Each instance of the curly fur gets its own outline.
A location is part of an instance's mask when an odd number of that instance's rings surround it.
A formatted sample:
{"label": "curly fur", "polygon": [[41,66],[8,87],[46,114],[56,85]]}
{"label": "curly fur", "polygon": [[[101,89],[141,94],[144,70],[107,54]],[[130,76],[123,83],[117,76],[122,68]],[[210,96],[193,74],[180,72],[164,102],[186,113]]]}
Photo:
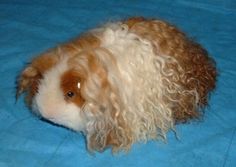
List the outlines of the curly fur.
{"label": "curly fur", "polygon": [[[61,102],[66,106],[76,104],[78,108],[77,111],[72,107],[73,112],[79,112],[79,116],[78,120],[83,120],[83,129],[78,129],[72,125],[71,128],[82,132],[87,136],[88,150],[94,150],[101,151],[108,147],[112,147],[114,152],[121,149],[128,150],[133,143],[153,139],[166,138],[167,131],[174,128],[174,124],[178,122],[185,122],[192,118],[197,118],[201,110],[207,103],[208,93],[214,89],[216,78],[216,70],[214,62],[200,45],[190,40],[181,32],[173,26],[165,22],[158,20],[149,20],[142,18],[132,18],[123,22],[110,23],[100,28],[95,29],[83,36],[68,43],[62,45],[40,56],[32,61],[31,65],[24,70],[19,81],[19,92],[28,91],[28,101],[34,105],[39,106],[45,104],[37,101],[39,96],[44,79],[50,73],[59,75],[71,69],[73,73],[72,77],[77,77],[82,86],[77,92],[80,96],[79,102],[75,100],[67,102]],[[54,68],[60,68],[64,62],[68,67],[60,73]],[[45,111],[39,109],[39,113],[46,113],[52,109],[45,107]],[[65,126],[70,124],[56,120],[53,115],[54,121]],[[50,95],[41,97],[48,99]],[[55,98],[60,95],[55,94]],[[69,116],[66,121],[70,121]]]}

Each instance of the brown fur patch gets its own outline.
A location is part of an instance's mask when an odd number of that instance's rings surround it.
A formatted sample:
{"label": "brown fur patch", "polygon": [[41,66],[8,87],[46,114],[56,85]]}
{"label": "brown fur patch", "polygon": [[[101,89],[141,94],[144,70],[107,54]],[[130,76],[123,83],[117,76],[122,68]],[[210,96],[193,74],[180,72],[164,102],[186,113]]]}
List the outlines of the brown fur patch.
{"label": "brown fur patch", "polygon": [[66,54],[70,54],[68,55],[73,56],[81,52],[82,51],[91,50],[100,46],[100,40],[96,37],[90,34],[85,34],[80,37],[75,39],[74,39],[68,43],[63,44],[61,47],[62,51]]}
{"label": "brown fur patch", "polygon": [[[199,108],[207,105],[208,93],[214,89],[217,75],[215,64],[213,60],[209,57],[207,51],[198,44],[188,39],[185,34],[180,31],[175,27],[165,22],[161,21],[148,20],[136,18],[131,18],[125,22],[130,26],[130,31],[140,36],[145,39],[150,40],[154,48],[154,52],[161,54],[172,56],[176,59],[184,71],[183,75],[178,69],[176,64],[167,64],[166,68],[171,68],[179,73],[179,79],[173,78],[169,78],[172,82],[178,84],[186,90],[191,90],[196,89],[200,97],[199,102]],[[175,94],[170,94],[171,98],[180,98],[181,104],[173,104],[174,117],[177,122],[184,122],[190,118],[194,118],[198,117],[199,113],[197,108],[194,108],[193,103],[195,99],[191,94],[183,96],[177,93]],[[169,100],[167,95],[166,101]]]}
{"label": "brown fur patch", "polygon": [[[95,53],[91,50],[89,50],[81,52],[81,54],[75,57],[74,57],[68,61],[69,66],[73,68],[75,70],[80,73],[81,77],[84,79],[85,87],[88,86],[95,84],[95,82],[93,82],[92,77],[97,77],[98,81],[99,80],[100,87],[101,88],[97,89],[97,99],[92,99],[95,100],[101,101],[105,100],[103,95],[102,92],[106,90],[108,86],[107,73],[107,72],[99,61],[96,57]],[[79,63],[82,59],[84,62],[84,64],[83,65],[79,65]],[[86,96],[83,89],[81,91],[82,95]],[[86,98],[89,100],[89,97]],[[92,82],[94,83],[89,83]]]}
{"label": "brown fur patch", "polygon": [[[108,72],[106,68],[102,64],[96,57],[96,54],[94,52],[90,51],[89,51],[85,54],[87,54],[88,62],[88,64],[90,71],[98,76],[99,76],[99,77],[101,84],[101,89],[104,89],[108,87],[109,85],[107,78]],[[100,50],[103,50],[104,54],[106,51],[106,54],[111,54],[108,51],[108,50],[100,48]],[[113,62],[109,62],[115,65],[116,67],[116,61],[115,63],[113,59]],[[105,54],[104,55],[105,57]]]}
{"label": "brown fur patch", "polygon": [[145,21],[145,18],[141,17],[134,17],[130,18],[127,20],[123,22],[128,25],[129,28],[133,27],[134,25],[143,21]]}
{"label": "brown fur patch", "polygon": [[[64,73],[61,78],[61,87],[63,91],[64,95],[66,101],[75,103],[77,106],[81,107],[84,103],[85,100],[84,100],[81,95],[81,91],[82,85],[83,87],[83,81],[80,74],[76,71],[72,70],[69,70]],[[74,94],[74,96],[72,97],[70,97],[66,94],[69,92],[73,92]],[[80,83],[81,87],[81,88],[78,88],[78,83]]]}

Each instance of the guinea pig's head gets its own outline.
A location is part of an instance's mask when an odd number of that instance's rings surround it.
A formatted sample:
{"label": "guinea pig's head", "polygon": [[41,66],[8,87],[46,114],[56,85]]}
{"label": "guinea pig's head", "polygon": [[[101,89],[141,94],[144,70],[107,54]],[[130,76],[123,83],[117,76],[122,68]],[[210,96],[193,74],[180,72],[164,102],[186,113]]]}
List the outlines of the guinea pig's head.
{"label": "guinea pig's head", "polygon": [[[102,99],[103,89],[105,89],[107,83],[105,70],[99,65],[93,54],[89,53],[84,53],[75,57],[68,57],[62,56],[46,70],[38,69],[44,67],[34,62],[23,71],[21,81],[19,85],[21,86],[27,83],[24,88],[27,93],[26,99],[27,99],[29,105],[36,114],[52,122],[77,131],[85,131],[88,117],[85,116],[97,109],[91,106],[98,106],[99,101]],[[45,65],[48,61],[40,61]],[[83,113],[85,109],[87,113]]]}
{"label": "guinea pig's head", "polygon": [[66,59],[61,61],[49,70],[45,72],[42,76],[42,78],[38,81],[37,92],[32,98],[32,109],[39,114],[44,118],[49,120],[57,124],[73,129],[77,131],[83,131],[85,127],[85,123],[82,117],[81,109],[84,105],[85,101],[81,94],[81,90],[83,86],[84,79],[80,73],[76,70],[68,66],[68,60]]}
{"label": "guinea pig's head", "polygon": [[120,148],[130,144],[131,141],[127,133],[130,133],[130,129],[127,125],[122,113],[124,107],[121,96],[122,96],[122,88],[120,85],[121,80],[120,80],[115,61],[112,57],[110,53],[101,49],[95,52],[84,52],[72,57],[64,57],[57,60],[56,63],[52,63],[51,67],[44,71],[37,69],[42,66],[27,67],[22,74],[19,85],[20,94],[23,90],[29,94],[28,99],[29,99],[32,110],[46,119],[54,123],[67,127],[76,131],[83,131],[87,138],[88,148],[91,150],[102,150],[108,146],[112,146],[114,148]]}

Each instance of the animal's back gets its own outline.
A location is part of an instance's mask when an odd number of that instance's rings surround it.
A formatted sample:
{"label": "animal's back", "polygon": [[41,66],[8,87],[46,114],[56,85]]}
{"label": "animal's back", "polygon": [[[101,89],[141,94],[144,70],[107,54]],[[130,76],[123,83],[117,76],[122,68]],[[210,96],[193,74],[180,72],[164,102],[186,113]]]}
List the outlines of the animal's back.
{"label": "animal's back", "polygon": [[148,40],[152,43],[153,49],[157,56],[161,56],[165,57],[170,60],[165,62],[162,64],[163,76],[163,81],[166,86],[166,90],[165,101],[172,106],[173,114],[175,119],[182,122],[192,118],[198,117],[199,113],[198,111],[207,104],[208,96],[209,92],[213,90],[215,87],[217,73],[216,71],[215,62],[209,56],[206,50],[198,44],[187,38],[185,34],[180,31],[175,27],[165,22],[157,20],[146,20],[142,18],[133,18],[126,22],[129,26],[131,32],[136,34],[143,38]]}

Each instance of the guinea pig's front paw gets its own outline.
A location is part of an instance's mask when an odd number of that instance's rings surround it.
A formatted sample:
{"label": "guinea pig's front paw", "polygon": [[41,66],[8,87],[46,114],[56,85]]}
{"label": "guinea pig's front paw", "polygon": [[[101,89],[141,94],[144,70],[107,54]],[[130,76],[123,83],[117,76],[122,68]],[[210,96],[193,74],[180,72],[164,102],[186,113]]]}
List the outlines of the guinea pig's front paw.
{"label": "guinea pig's front paw", "polygon": [[42,77],[39,71],[35,68],[31,66],[29,66],[25,68],[21,74],[18,81],[16,97],[17,99],[23,92],[27,92],[27,100],[29,103],[31,98],[37,91],[38,83],[39,81]]}

